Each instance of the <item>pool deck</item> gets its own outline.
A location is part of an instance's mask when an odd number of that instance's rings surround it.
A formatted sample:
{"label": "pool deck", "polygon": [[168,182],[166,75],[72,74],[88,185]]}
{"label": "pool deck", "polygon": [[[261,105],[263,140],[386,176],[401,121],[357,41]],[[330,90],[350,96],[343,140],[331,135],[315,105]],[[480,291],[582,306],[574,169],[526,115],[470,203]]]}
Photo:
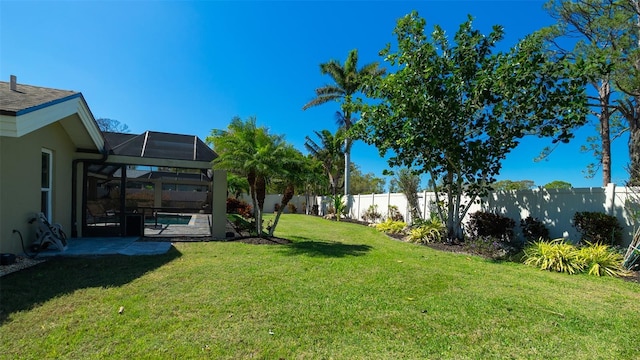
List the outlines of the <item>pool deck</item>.
{"label": "pool deck", "polygon": [[46,258],[64,256],[89,256],[122,255],[134,256],[143,255],[158,255],[167,253],[173,245],[169,242],[138,241],[139,237],[94,237],[90,238],[72,238],[67,241],[67,248],[64,252],[56,249],[46,249],[38,253],[38,258]]}
{"label": "pool deck", "polygon": [[147,237],[174,237],[178,236],[195,237],[203,237],[211,235],[210,227],[211,221],[211,214],[193,214],[189,224],[175,224],[167,225],[160,224],[156,227],[152,225],[145,225],[144,234]]}

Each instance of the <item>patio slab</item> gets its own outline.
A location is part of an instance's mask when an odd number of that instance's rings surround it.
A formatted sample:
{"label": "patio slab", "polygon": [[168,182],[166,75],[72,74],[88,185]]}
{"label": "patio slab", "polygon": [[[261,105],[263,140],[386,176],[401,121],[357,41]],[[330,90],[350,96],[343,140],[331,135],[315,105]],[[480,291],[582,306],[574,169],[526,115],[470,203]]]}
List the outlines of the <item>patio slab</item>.
{"label": "patio slab", "polygon": [[127,237],[123,238],[105,237],[97,237],[95,238],[73,238],[67,240],[68,246],[67,250],[63,251],[59,251],[56,249],[46,249],[38,253],[38,257],[43,258],[61,256],[90,256],[113,255],[126,255],[130,256],[145,255],[158,255],[167,253],[172,246],[171,242],[151,242],[153,241],[138,242],[139,237]]}

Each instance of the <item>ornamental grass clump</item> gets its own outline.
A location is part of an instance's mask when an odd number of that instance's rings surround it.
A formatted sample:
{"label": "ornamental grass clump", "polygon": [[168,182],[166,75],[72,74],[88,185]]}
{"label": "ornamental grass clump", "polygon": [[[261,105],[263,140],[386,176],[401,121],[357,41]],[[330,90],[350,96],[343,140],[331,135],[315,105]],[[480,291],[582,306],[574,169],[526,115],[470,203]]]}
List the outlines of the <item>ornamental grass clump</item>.
{"label": "ornamental grass clump", "polygon": [[578,256],[583,262],[585,266],[585,270],[591,275],[602,276],[610,276],[617,277],[626,275],[626,271],[623,266],[623,257],[624,256],[608,245],[602,244],[594,244],[588,243],[588,245],[582,247],[578,250]]}
{"label": "ornamental grass clump", "polygon": [[424,220],[415,223],[412,229],[410,230],[406,240],[410,242],[424,244],[436,242],[442,242],[445,237],[447,229],[444,223],[436,217],[432,217],[428,220]]}
{"label": "ornamental grass clump", "polygon": [[541,240],[533,243],[526,247],[524,251],[524,264],[538,267],[542,270],[548,270],[573,274],[581,272],[586,272],[590,275],[601,276],[610,276],[614,277],[625,276],[627,273],[623,266],[623,256],[609,245],[596,243],[587,243],[583,246],[577,247],[564,241],[564,239],[557,239],[550,241],[545,241]]}
{"label": "ornamental grass clump", "polygon": [[557,239],[550,241],[544,241],[540,240],[533,243],[526,247],[524,251],[524,264],[534,266],[543,270],[547,270],[572,274],[581,272],[584,266],[584,261],[578,255],[575,247],[561,239]]}
{"label": "ornamental grass clump", "polygon": [[379,231],[390,234],[402,234],[407,225],[405,222],[399,221],[394,221],[390,219],[387,219],[387,220],[381,223],[375,225],[375,228]]}

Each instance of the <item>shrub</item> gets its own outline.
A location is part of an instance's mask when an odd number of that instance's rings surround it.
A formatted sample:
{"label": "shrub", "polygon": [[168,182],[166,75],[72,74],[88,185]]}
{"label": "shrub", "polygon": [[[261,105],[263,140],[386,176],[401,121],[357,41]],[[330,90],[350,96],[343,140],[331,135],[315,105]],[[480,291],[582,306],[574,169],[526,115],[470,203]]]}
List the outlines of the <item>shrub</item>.
{"label": "shrub", "polygon": [[379,231],[391,234],[399,234],[403,233],[406,226],[406,223],[399,221],[394,221],[390,219],[387,219],[387,220],[381,223],[375,225],[375,228]]}
{"label": "shrub", "polygon": [[297,208],[293,203],[289,203],[287,206],[289,211],[289,213],[293,214],[297,213]]}
{"label": "shrub", "polygon": [[377,205],[370,205],[367,210],[363,212],[362,216],[363,220],[372,223],[374,223],[382,217],[382,216],[377,210]]}
{"label": "shrub", "polygon": [[539,240],[549,240],[549,230],[545,226],[539,219],[530,217],[525,218],[520,221],[520,226],[521,226],[524,238],[529,242],[533,242]]}
{"label": "shrub", "polygon": [[436,216],[432,216],[427,220],[419,219],[413,223],[407,239],[409,242],[420,243],[442,242],[445,238],[447,231],[446,225]]}
{"label": "shrub", "polygon": [[556,239],[551,241],[537,241],[527,246],[524,251],[524,264],[534,266],[543,270],[547,270],[572,274],[582,271],[585,262],[577,255],[576,247],[564,241],[564,239]]}
{"label": "shrub", "polygon": [[251,205],[241,200],[231,197],[227,198],[227,213],[232,214],[238,214],[246,218],[250,218],[253,217],[253,213]]}
{"label": "shrub", "polygon": [[579,272],[586,272],[590,275],[601,276],[609,276],[616,277],[628,274],[623,265],[623,256],[614,249],[608,245],[602,244],[593,244],[589,243],[579,248],[571,244],[565,242],[564,239],[557,239],[549,242],[543,241],[534,242],[525,248],[524,263],[528,265],[536,266],[543,270],[548,270],[573,274]]}
{"label": "shrub", "polygon": [[409,242],[426,244],[427,243],[438,242],[442,242],[445,237],[447,230],[446,225],[436,218],[431,218],[430,220],[421,222],[420,225],[416,226],[411,229],[407,238]]}
{"label": "shrub", "polygon": [[608,245],[602,244],[589,244],[580,248],[577,255],[585,265],[585,270],[591,275],[601,276],[603,275],[616,277],[625,275],[626,272],[623,266],[623,256]]}
{"label": "shrub", "polygon": [[493,259],[505,259],[518,253],[520,248],[512,246],[508,243],[502,241],[496,238],[488,236],[484,236],[478,238],[468,239],[462,244],[465,250],[471,253],[481,255],[481,256]]}
{"label": "shrub", "polygon": [[341,195],[329,196],[329,198],[332,203],[332,207],[330,204],[329,211],[330,213],[334,213],[336,216],[336,221],[340,221],[341,216],[343,215],[346,209],[346,205],[343,200],[344,195],[340,194]]}
{"label": "shrub", "polygon": [[581,241],[596,244],[620,245],[622,240],[622,228],[619,224],[617,218],[603,213],[595,212],[576,212],[573,217],[573,222],[574,226],[582,235]]}
{"label": "shrub", "polygon": [[470,215],[469,230],[471,238],[477,238],[489,237],[499,239],[504,242],[511,242],[514,236],[513,230],[515,226],[515,220],[496,214],[480,211]]}
{"label": "shrub", "polygon": [[389,213],[389,218],[390,218],[394,221],[404,221],[404,217],[403,216],[400,212],[397,206],[393,205],[390,205],[388,209]]}

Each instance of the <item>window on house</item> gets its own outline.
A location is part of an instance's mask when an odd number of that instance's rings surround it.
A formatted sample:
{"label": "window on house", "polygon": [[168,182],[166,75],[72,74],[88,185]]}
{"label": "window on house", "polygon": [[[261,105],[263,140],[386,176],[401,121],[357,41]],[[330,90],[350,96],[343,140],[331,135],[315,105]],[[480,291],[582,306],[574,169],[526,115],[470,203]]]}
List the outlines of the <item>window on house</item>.
{"label": "window on house", "polygon": [[53,155],[52,151],[47,149],[42,149],[41,176],[41,207],[40,211],[44,213],[45,217],[51,221],[52,203],[52,183]]}

